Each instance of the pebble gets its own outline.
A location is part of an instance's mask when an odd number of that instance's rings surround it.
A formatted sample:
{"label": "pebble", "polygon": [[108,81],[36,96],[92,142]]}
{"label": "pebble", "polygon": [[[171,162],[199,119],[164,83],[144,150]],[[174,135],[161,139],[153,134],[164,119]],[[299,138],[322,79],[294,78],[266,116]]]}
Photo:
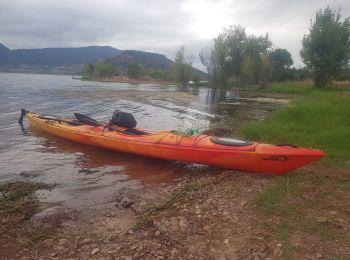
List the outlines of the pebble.
{"label": "pebble", "polygon": [[128,197],[124,192],[118,192],[116,195],[115,199],[117,203],[116,204],[115,206],[121,208],[127,208],[131,206],[132,204],[131,200]]}
{"label": "pebble", "polygon": [[155,236],[159,237],[158,236],[160,235],[160,231],[158,229],[155,233]]}
{"label": "pebble", "polygon": [[171,253],[172,257],[173,256],[177,253],[177,249],[173,248],[170,253]]}
{"label": "pebble", "polygon": [[48,239],[46,240],[42,243],[50,247],[51,246],[54,244],[54,240],[52,239]]}
{"label": "pebble", "polygon": [[282,252],[283,253],[280,247],[279,247],[275,248],[275,250],[273,252],[273,254],[276,256],[280,256],[278,257],[282,256]]}
{"label": "pebble", "polygon": [[88,244],[94,241],[90,238],[86,238],[82,240],[81,244]]}
{"label": "pebble", "polygon": [[127,208],[131,206],[132,203],[131,200],[130,200],[127,198],[123,198],[119,205],[123,208]]}
{"label": "pebble", "polygon": [[266,253],[260,252],[256,252],[252,254],[251,253],[250,259],[257,260],[259,260],[266,259],[267,255]]}
{"label": "pebble", "polygon": [[129,249],[134,250],[139,247],[139,245],[135,245],[133,246]]}
{"label": "pebble", "polygon": [[67,239],[63,238],[62,238],[58,240],[58,245],[62,246],[67,244],[69,241]]}
{"label": "pebble", "polygon": [[247,201],[241,201],[240,205],[242,206],[240,207],[244,207],[247,203]]}
{"label": "pebble", "polygon": [[93,255],[97,254],[100,250],[99,248],[96,248],[91,251],[91,255]]}
{"label": "pebble", "polygon": [[319,217],[317,217],[317,221],[320,223],[324,223],[327,222],[327,218],[323,216]]}
{"label": "pebble", "polygon": [[54,249],[58,251],[65,252],[67,248],[66,246],[55,246]]}

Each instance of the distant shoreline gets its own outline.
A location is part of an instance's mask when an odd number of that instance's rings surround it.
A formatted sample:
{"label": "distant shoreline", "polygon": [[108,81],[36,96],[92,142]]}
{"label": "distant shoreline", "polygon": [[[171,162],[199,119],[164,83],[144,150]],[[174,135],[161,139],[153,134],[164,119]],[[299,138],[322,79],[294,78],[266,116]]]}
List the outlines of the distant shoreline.
{"label": "distant shoreline", "polygon": [[168,85],[172,85],[176,84],[172,82],[154,78],[148,77],[133,78],[126,76],[113,76],[110,78],[106,78],[97,80],[93,79],[87,79],[82,78],[80,79],[90,81],[109,82],[126,83],[135,84],[149,84]]}

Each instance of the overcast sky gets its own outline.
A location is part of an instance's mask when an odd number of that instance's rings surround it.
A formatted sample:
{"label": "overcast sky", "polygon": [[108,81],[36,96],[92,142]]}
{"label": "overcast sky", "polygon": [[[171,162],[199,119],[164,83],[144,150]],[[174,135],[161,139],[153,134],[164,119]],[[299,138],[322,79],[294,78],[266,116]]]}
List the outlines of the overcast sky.
{"label": "overcast sky", "polygon": [[11,49],[24,48],[63,47],[73,47],[95,45],[108,45],[120,49],[136,49],[162,53],[173,59],[180,45],[184,45],[188,56],[192,59],[195,66],[199,67],[198,54],[201,48],[220,33],[225,26],[240,24],[245,27],[247,32],[260,35],[268,32],[275,46],[288,49],[291,53],[296,65],[301,65],[299,54],[302,36],[307,32],[310,25],[310,19],[314,18],[317,9],[324,8],[328,5],[334,9],[341,7],[342,18],[350,16],[350,0],[279,0],[252,0],[248,1],[240,0],[129,0],[0,0],[0,42]]}

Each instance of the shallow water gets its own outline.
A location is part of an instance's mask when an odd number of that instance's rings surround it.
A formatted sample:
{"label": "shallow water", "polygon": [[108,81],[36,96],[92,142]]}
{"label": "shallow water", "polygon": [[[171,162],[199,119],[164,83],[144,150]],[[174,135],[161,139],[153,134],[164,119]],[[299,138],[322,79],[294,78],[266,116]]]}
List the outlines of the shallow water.
{"label": "shallow water", "polygon": [[65,203],[68,207],[80,207],[101,202],[109,193],[126,188],[138,188],[144,183],[155,183],[168,182],[184,174],[209,173],[217,170],[207,167],[195,167],[191,165],[148,158],[109,151],[67,141],[28,126],[27,121],[22,128],[17,122],[21,108],[48,115],[72,117],[74,112],[90,115],[99,120],[108,120],[115,109],[128,111],[133,113],[138,122],[138,126],[147,129],[174,129],[190,127],[205,129],[222,117],[228,117],[236,128],[240,127],[242,122],[260,120],[277,106],[249,98],[241,97],[235,93],[227,93],[219,100],[210,97],[208,89],[203,88],[183,89],[153,85],[135,85],[123,83],[107,83],[82,81],[73,79],[69,76],[53,75],[18,74],[0,73],[0,182],[24,179],[58,184],[54,190],[46,195],[46,200]]}

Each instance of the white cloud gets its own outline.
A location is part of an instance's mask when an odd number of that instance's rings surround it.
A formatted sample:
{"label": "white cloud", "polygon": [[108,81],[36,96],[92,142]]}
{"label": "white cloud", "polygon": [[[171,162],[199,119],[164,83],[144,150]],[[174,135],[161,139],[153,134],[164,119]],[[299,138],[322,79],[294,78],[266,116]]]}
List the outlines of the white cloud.
{"label": "white cloud", "polygon": [[346,0],[334,0],[330,3],[324,0],[315,1],[311,0],[296,0],[292,1],[274,0],[261,1],[257,0],[246,1],[242,0],[180,0],[176,1],[158,0],[101,0],[97,1],[87,0],[63,0],[59,1],[51,0],[0,0],[0,42],[11,48],[68,47],[72,46],[107,45],[122,49],[138,49],[159,52],[173,58],[177,49],[181,45],[185,45],[189,56],[191,56],[195,65],[199,65],[198,53],[203,46],[229,25],[240,24],[246,28],[248,33],[261,34],[268,32],[272,40],[277,47],[288,49],[292,54],[296,64],[300,65],[299,51],[302,37],[307,31],[310,24],[310,19],[314,17],[317,9],[324,8],[328,5],[336,9],[341,6],[343,17],[350,16],[350,2]]}

